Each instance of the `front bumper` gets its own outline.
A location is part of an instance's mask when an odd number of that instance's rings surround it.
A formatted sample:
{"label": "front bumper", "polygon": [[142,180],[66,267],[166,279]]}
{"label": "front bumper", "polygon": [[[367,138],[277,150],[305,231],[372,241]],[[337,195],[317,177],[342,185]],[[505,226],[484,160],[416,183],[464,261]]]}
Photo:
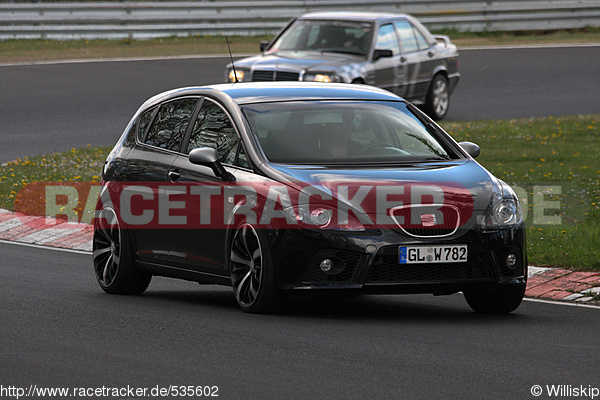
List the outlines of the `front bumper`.
{"label": "front bumper", "polygon": [[[515,228],[485,231],[471,230],[455,238],[417,240],[406,237],[393,230],[355,234],[336,232],[288,231],[274,235],[275,261],[278,266],[279,281],[282,288],[287,290],[334,291],[344,291],[368,293],[418,293],[451,294],[459,291],[490,288],[502,285],[526,285],[527,265],[524,228],[520,226]],[[401,245],[428,245],[449,245],[466,244],[468,248],[468,259],[466,263],[398,264],[398,250]],[[333,257],[343,261],[344,269],[336,274],[327,274],[318,266],[323,259]],[[506,261],[508,254],[514,254],[517,258],[515,265],[509,267]],[[368,245],[376,246],[376,251],[369,253],[365,250]]]}

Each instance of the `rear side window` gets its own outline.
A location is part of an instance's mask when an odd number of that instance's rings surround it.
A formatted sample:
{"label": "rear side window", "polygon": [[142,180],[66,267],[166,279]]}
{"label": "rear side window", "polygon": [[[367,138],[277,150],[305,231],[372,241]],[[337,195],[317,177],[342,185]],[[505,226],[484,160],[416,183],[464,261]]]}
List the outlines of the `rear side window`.
{"label": "rear side window", "polygon": [[144,143],[146,136],[147,132],[154,115],[157,108],[158,107],[154,107],[149,110],[143,113],[139,119],[138,126],[139,126],[138,131],[138,140]]}
{"label": "rear side window", "polygon": [[175,151],[178,151],[197,102],[198,98],[186,98],[165,103],[160,106],[153,124],[148,132],[144,142],[149,145]]}
{"label": "rear side window", "polygon": [[430,47],[429,43],[427,41],[421,32],[416,29],[409,21],[399,21],[394,23],[394,24],[399,35],[402,46],[403,52],[407,53],[426,49]]}

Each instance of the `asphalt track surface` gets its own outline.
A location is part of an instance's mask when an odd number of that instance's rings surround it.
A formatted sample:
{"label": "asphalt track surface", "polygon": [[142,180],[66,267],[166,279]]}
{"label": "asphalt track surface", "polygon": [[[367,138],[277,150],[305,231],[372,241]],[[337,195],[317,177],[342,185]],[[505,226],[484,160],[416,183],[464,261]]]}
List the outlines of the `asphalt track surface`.
{"label": "asphalt track surface", "polygon": [[[155,94],[175,87],[201,85],[223,82],[227,58],[205,58],[118,62],[114,61],[36,65],[0,66],[0,164],[20,157],[43,154],[87,146],[112,146],[135,111],[145,100]],[[471,50],[461,50],[459,67],[462,77],[452,98],[447,120],[501,119],[598,113],[600,109],[600,46]]]}
{"label": "asphalt track surface", "polygon": [[230,288],[199,285],[183,281],[155,278],[145,295],[131,297],[104,294],[95,283],[89,255],[0,243],[3,264],[0,270],[0,383],[5,387],[147,387],[178,385],[218,386],[221,399],[531,399],[532,385],[563,385],[600,387],[600,338],[597,333],[600,309],[525,301],[517,311],[509,315],[487,316],[471,312],[461,294],[443,297],[426,295],[368,296],[343,300],[304,301],[280,315],[248,315],[238,309]]}
{"label": "asphalt track surface", "polygon": [[[532,385],[565,385],[600,388],[600,337],[597,332],[600,309],[527,301],[512,315],[488,316],[473,314],[460,294],[444,297],[424,295],[364,297],[341,300],[304,301],[282,314],[268,316],[243,314],[237,307],[230,288],[202,286],[189,282],[156,278],[142,297],[109,296],[97,288],[89,255],[0,243],[0,387],[147,387],[176,385],[217,386],[220,399],[296,398],[333,399],[398,398],[531,399]],[[91,145],[112,145],[137,107],[149,96],[172,87],[220,82],[225,59],[205,59],[85,63],[0,67],[0,163],[19,157]],[[449,119],[505,118],[598,113],[600,47],[462,51],[461,56],[462,79],[452,100]],[[550,398],[545,391],[540,398]]]}

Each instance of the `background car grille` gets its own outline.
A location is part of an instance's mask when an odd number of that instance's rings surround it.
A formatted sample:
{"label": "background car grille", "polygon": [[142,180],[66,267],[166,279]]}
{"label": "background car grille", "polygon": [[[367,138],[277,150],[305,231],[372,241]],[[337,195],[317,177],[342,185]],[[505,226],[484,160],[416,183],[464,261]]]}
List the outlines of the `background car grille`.
{"label": "background car grille", "polygon": [[255,81],[299,81],[299,73],[294,72],[265,70],[254,70],[252,76],[252,80]]}
{"label": "background car grille", "polygon": [[485,265],[484,259],[480,255],[469,253],[469,260],[465,263],[443,263],[421,264],[398,264],[398,248],[383,248],[375,258],[370,270],[367,280],[368,283],[397,282],[433,282],[462,280],[473,280],[482,279],[490,277]]}
{"label": "background car grille", "polygon": [[[302,283],[322,283],[345,282],[349,282],[353,276],[363,254],[354,252],[335,250],[323,250],[314,255],[302,279]],[[330,275],[323,272],[320,268],[320,263],[323,259],[329,257],[337,257],[343,260],[346,266],[344,270],[338,274],[334,275]]]}

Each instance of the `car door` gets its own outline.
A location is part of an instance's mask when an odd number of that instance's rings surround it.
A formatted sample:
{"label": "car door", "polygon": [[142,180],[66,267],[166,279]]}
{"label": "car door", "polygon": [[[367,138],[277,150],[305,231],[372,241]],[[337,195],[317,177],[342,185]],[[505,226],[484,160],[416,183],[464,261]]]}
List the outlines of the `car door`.
{"label": "car door", "polygon": [[436,54],[432,45],[425,37],[410,21],[404,19],[393,22],[400,39],[402,53],[400,59],[405,66],[407,77],[406,82],[406,86],[403,92],[405,97],[410,100],[424,100],[432,78],[435,65]]}
{"label": "car door", "polygon": [[406,71],[403,64],[400,61],[400,49],[398,39],[393,24],[384,24],[379,27],[377,34],[374,50],[374,55],[377,50],[391,50],[393,55],[390,57],[383,57],[373,61],[374,79],[375,85],[400,95],[403,96],[403,87],[402,83],[406,80]]}
{"label": "car door", "polygon": [[127,156],[120,176],[125,185],[121,194],[121,215],[133,224],[131,230],[136,248],[136,256],[140,261],[163,263],[167,262],[169,249],[167,222],[161,214],[159,205],[165,195],[164,185],[166,184],[169,168],[177,156],[199,97],[187,97],[166,102],[142,114],[140,121],[144,121],[149,118],[153,121],[149,128],[140,129],[135,145]]}
{"label": "car door", "polygon": [[225,216],[228,205],[227,198],[228,187],[235,186],[236,182],[223,182],[209,167],[192,164],[188,156],[193,149],[204,147],[215,148],[221,162],[228,172],[239,175],[240,169],[247,169],[249,165],[238,134],[232,120],[223,106],[209,98],[204,98],[181,153],[176,158],[170,167],[170,172],[176,176],[174,187],[179,187],[178,191],[188,197],[190,207],[187,208],[186,214],[189,219],[187,226],[171,231],[171,246],[170,259],[173,264],[181,268],[219,275],[226,275],[225,264],[226,225]]}

